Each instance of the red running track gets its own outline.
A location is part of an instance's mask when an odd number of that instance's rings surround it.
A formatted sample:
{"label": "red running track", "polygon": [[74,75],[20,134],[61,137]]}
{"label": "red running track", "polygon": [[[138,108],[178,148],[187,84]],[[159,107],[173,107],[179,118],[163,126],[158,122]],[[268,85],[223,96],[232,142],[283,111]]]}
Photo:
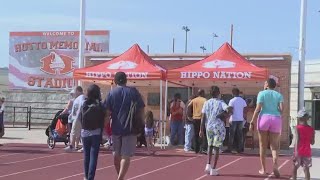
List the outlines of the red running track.
{"label": "red running track", "polygon": [[[235,179],[239,180],[276,179],[271,175],[259,175],[258,171],[260,167],[259,158],[257,155],[221,155],[218,165],[220,176],[215,177],[209,176],[204,173],[204,169],[206,161],[206,155],[187,154],[179,150],[159,150],[155,156],[147,156],[143,149],[139,149],[135,157],[133,157],[126,179],[131,180],[199,180],[207,180],[211,179],[224,180],[230,180]],[[70,180],[76,180],[83,179],[83,155],[80,153],[65,153],[60,145],[53,150],[49,149],[46,145],[22,144],[7,144],[0,147],[0,179],[13,180]],[[110,151],[102,150],[100,154],[96,174],[96,180],[107,180],[105,179],[115,180],[117,176],[113,164],[113,159]],[[291,172],[291,166],[290,157],[285,156],[281,156],[279,160],[281,179],[289,179]],[[272,169],[271,165],[272,161],[270,156],[267,161],[268,170]]]}

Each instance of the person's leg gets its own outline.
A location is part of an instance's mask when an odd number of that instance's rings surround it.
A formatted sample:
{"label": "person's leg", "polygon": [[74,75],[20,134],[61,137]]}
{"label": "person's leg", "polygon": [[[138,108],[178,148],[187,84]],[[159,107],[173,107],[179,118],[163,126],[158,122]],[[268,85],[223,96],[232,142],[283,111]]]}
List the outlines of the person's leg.
{"label": "person's leg", "polygon": [[194,141],[193,139],[194,145],[194,149],[197,154],[200,150],[200,139],[199,135],[200,129],[200,125],[201,121],[199,120],[195,120],[194,123]]}
{"label": "person's leg", "polygon": [[280,144],[280,133],[274,133],[270,132],[269,135],[270,144],[270,148],[272,152],[273,162],[273,170],[276,177],[281,176],[279,175],[278,166],[278,154],[280,147],[279,148]]}
{"label": "person's leg", "polygon": [[215,150],[214,157],[214,162],[213,169],[216,169],[219,158],[219,147],[213,147],[214,152]]}
{"label": "person's leg", "polygon": [[213,148],[213,146],[208,146],[208,150],[207,155],[208,159],[207,160],[207,164],[211,164],[212,160]]}
{"label": "person's leg", "polygon": [[294,180],[298,179],[297,178],[297,171],[299,166],[296,165],[294,161],[293,165],[292,178]]}
{"label": "person's leg", "polygon": [[208,142],[206,129],[204,129],[204,134],[201,141],[202,142],[201,146],[200,150],[201,149],[200,151],[203,153],[205,153],[207,151],[208,147]]}
{"label": "person's leg", "polygon": [[120,170],[121,154],[121,149],[122,143],[121,136],[112,135],[113,149],[114,160],[114,164],[117,174],[119,174]]}
{"label": "person's leg", "polygon": [[259,148],[260,146],[259,151],[260,157],[261,169],[259,171],[260,174],[266,174],[266,161],[265,163],[266,155],[266,151],[268,143],[268,132],[263,131],[259,131],[258,133],[259,141]]}
{"label": "person's leg", "polygon": [[190,149],[190,145],[188,144],[190,144],[189,140],[190,128],[189,124],[185,124],[185,138],[184,151],[189,151]]}
{"label": "person's leg", "polygon": [[243,151],[243,140],[244,142],[243,137],[243,122],[241,121],[239,122],[237,122],[236,125],[236,133],[238,138],[238,142],[237,145],[238,143],[237,152],[239,153]]}
{"label": "person's leg", "polygon": [[83,137],[82,139],[84,151],[84,174],[86,179],[88,179],[89,171],[90,157],[91,145],[91,141],[90,137]]}
{"label": "person's leg", "polygon": [[129,136],[123,136],[122,139],[121,156],[120,170],[119,173],[118,180],[124,180],[124,178],[129,168],[130,164],[130,157],[132,157],[134,155],[136,146],[135,147],[136,136],[131,135]]}
{"label": "person's leg", "polygon": [[310,174],[309,167],[304,167],[305,179],[306,180],[310,180]]}
{"label": "person's leg", "polygon": [[178,121],[177,126],[178,124],[177,134],[178,132],[178,145],[184,145],[183,130],[184,129],[183,126],[183,121],[181,120],[182,121]]}
{"label": "person's leg", "polygon": [[236,131],[237,126],[237,122],[232,122],[230,125],[229,130],[229,134],[228,145],[228,149],[224,152],[231,152],[233,149],[234,140],[234,136]]}
{"label": "person's leg", "polygon": [[177,127],[178,129],[177,122],[175,120],[171,120],[170,125],[170,144],[173,145],[175,144],[175,137],[177,134]]}
{"label": "person's leg", "polygon": [[90,136],[91,140],[92,144],[91,143],[90,160],[88,176],[87,180],[94,180],[96,170],[98,159],[99,152],[101,139],[101,135]]}

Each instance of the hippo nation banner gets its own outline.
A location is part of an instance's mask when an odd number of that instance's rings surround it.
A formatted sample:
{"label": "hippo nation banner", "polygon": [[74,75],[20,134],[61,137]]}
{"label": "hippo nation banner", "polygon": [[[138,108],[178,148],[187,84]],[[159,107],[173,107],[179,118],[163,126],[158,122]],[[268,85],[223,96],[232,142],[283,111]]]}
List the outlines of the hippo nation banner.
{"label": "hippo nation banner", "polygon": [[[79,32],[77,31],[47,31],[43,32],[10,32],[9,51],[9,81],[11,89],[53,89],[58,90],[69,89],[74,86],[73,71],[78,64]],[[102,31],[86,31],[85,36],[85,49],[86,53],[95,52],[109,52],[109,31]]]}

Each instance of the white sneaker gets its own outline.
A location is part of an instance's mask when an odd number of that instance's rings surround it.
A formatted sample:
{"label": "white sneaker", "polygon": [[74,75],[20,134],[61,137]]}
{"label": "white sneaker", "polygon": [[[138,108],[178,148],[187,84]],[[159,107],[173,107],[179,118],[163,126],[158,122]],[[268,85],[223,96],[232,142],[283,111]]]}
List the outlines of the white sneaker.
{"label": "white sneaker", "polygon": [[211,169],[210,172],[210,176],[218,176],[219,174],[217,170],[215,169]]}
{"label": "white sneaker", "polygon": [[207,164],[205,168],[205,172],[208,174],[210,174],[212,169],[212,168],[211,164]]}
{"label": "white sneaker", "polygon": [[82,153],[83,152],[83,148],[82,148],[78,150],[77,151],[77,152]]}
{"label": "white sneaker", "polygon": [[74,150],[75,149],[70,146],[67,147],[63,149],[67,152],[73,152]]}

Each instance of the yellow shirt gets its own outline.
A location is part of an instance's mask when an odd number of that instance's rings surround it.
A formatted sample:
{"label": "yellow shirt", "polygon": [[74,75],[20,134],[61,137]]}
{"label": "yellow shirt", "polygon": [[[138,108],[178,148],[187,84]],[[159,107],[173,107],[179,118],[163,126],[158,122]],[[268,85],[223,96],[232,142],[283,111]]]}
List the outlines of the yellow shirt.
{"label": "yellow shirt", "polygon": [[194,99],[189,103],[189,107],[191,104],[193,107],[193,119],[199,119],[199,120],[201,119],[202,111],[203,106],[206,100],[206,99],[202,97],[198,97]]}

